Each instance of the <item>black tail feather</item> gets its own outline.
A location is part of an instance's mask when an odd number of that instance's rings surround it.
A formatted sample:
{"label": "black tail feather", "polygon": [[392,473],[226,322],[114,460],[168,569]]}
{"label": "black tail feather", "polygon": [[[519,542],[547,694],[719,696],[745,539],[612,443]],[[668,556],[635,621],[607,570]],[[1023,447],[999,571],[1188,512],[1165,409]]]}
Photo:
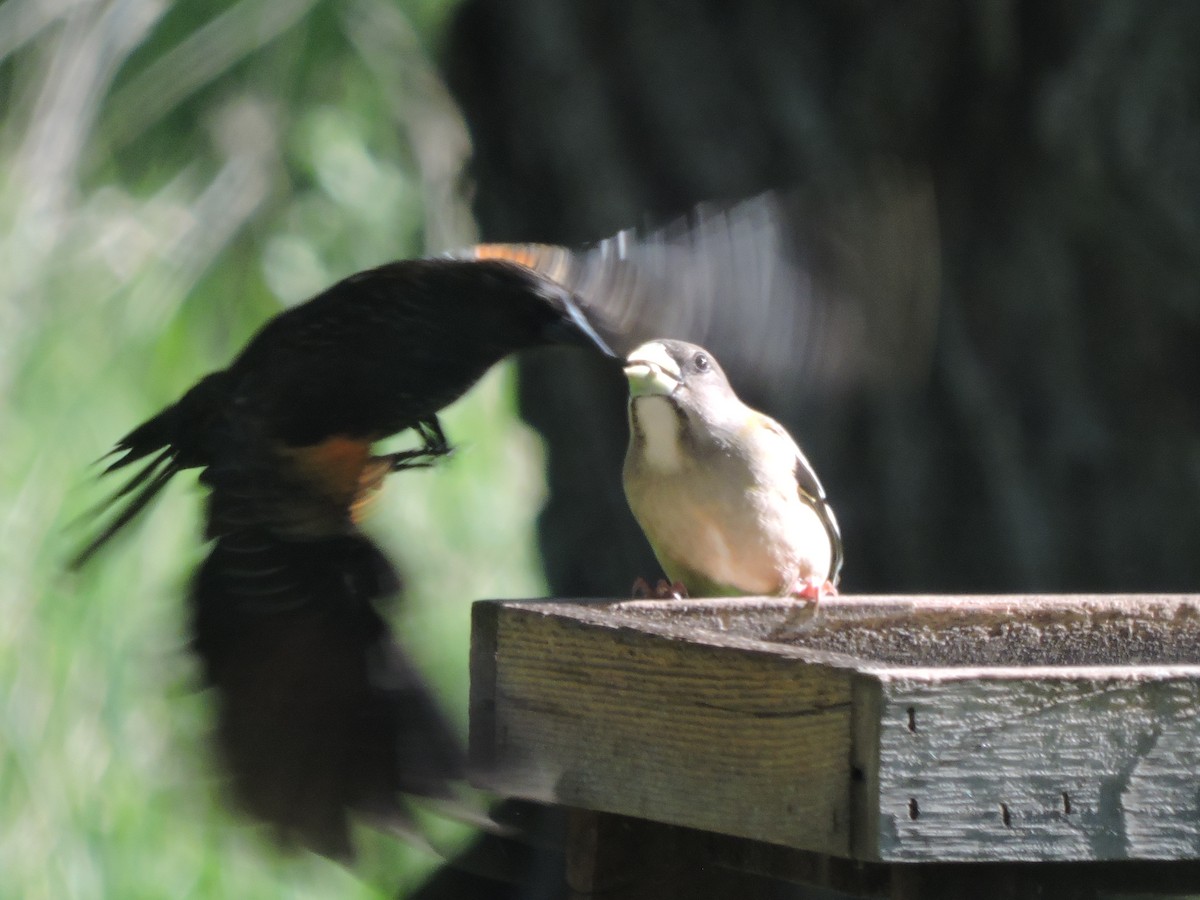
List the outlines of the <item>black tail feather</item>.
{"label": "black tail feather", "polygon": [[121,499],[140,487],[141,489],[100,532],[71,559],[69,568],[76,570],[83,566],[118,532],[141,512],[157,495],[181,468],[175,460],[175,453],[169,447],[148,464],[108,499],[99,504],[87,517],[92,519]]}
{"label": "black tail feather", "polygon": [[207,447],[210,430],[223,408],[229,392],[230,374],[224,370],[204,377],[180,399],[128,433],[106,454],[95,462],[101,464],[118,454],[122,455],[107,464],[100,476],[105,476],[152,455],[153,459],[117,491],[88,514],[87,518],[97,518],[124,497],[137,492],[106,527],[69,562],[70,568],[77,569],[83,566],[119,531],[144,509],[173,476],[184,469],[207,465],[210,461]]}
{"label": "black tail feather", "polygon": [[[110,497],[107,503],[111,504],[123,497],[128,495],[143,484],[165,464],[171,466],[177,453],[170,447],[163,450],[117,491]],[[106,469],[104,474],[112,473],[117,467],[116,463]]]}
{"label": "black tail feather", "polygon": [[102,474],[107,475],[161,450],[173,448],[178,452],[182,443],[180,436],[184,417],[195,412],[189,409],[188,398],[193,394],[194,388],[178,402],[166,408],[131,431],[118,441],[111,451],[102,457],[101,461],[119,453],[124,454],[109,464]]}

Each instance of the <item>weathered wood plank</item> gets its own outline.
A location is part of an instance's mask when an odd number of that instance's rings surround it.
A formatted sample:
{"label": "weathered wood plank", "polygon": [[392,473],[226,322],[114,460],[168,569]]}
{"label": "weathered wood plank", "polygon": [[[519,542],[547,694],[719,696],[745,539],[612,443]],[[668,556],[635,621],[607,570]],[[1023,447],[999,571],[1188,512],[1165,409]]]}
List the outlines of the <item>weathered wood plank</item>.
{"label": "weathered wood plank", "polygon": [[876,860],[880,858],[881,811],[879,799],[881,707],[882,697],[878,680],[857,673],[852,682],[851,809],[851,856],[860,860]]}
{"label": "weathered wood plank", "polygon": [[[834,598],[821,606],[821,614],[775,630],[771,639],[854,658],[859,666],[945,669],[1019,669],[1023,678],[1037,677],[1038,672],[1052,668],[1059,677],[1071,669],[1200,666],[1200,595],[1005,595],[971,597],[872,597]],[[689,617],[699,625],[705,617],[693,615]],[[760,632],[763,622],[747,626]],[[770,613],[764,609],[758,618],[769,619]]]}
{"label": "weathered wood plank", "polygon": [[890,677],[883,682],[878,770],[879,842],[877,858],[908,861],[999,859],[1187,859],[1200,857],[1200,721],[1200,687],[1195,680],[1074,679],[1065,681],[1005,679],[917,680]]}
{"label": "weathered wood plank", "polygon": [[[603,609],[571,606],[569,616],[554,604],[484,605],[476,609],[477,649],[472,705],[472,757],[484,784],[508,795],[627,815],[849,855],[850,692],[848,672],[824,666],[799,667],[770,647],[714,647],[683,636],[668,639],[607,621]],[[493,671],[484,674],[485,656],[491,656]]]}
{"label": "weathered wood plank", "polygon": [[477,605],[472,708],[472,759],[494,789],[517,796],[649,819],[858,859],[896,862],[1200,859],[1200,598],[1191,595],[1016,597],[841,597],[823,603],[818,616],[787,601],[761,599],[593,603],[494,603]]}

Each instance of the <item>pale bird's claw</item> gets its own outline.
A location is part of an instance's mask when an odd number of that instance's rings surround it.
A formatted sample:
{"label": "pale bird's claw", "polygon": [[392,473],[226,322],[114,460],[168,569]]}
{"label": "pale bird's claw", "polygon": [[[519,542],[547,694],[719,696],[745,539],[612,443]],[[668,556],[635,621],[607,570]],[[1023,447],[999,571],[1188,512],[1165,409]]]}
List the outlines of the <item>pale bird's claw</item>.
{"label": "pale bird's claw", "polygon": [[790,592],[790,596],[800,600],[810,601],[815,605],[819,603],[821,599],[827,596],[836,596],[838,592],[836,586],[829,580],[824,580],[813,577],[798,581]]}

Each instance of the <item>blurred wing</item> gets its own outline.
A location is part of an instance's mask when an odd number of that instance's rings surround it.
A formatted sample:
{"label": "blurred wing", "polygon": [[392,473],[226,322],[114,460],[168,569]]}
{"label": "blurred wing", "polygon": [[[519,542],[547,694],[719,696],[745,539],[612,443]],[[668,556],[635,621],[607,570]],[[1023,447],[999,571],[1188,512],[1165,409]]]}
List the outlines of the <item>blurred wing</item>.
{"label": "blurred wing", "polygon": [[451,799],[453,782],[463,777],[463,753],[431,694],[394,637],[378,607],[399,593],[399,577],[390,563],[354,523],[355,510],[393,466],[390,457],[371,457],[369,444],[339,437],[303,448],[288,448],[264,439],[252,420],[242,417],[225,425],[220,456],[204,471],[203,482],[211,488],[206,525],[213,544],[191,585],[192,643],[216,696],[218,753],[237,805],[271,827],[280,841],[346,860],[352,856],[351,819],[356,816],[396,831],[413,843],[426,843],[412,820],[404,794]]}
{"label": "blurred wing", "polygon": [[451,797],[451,781],[462,777],[462,754],[447,722],[375,606],[398,590],[396,574],[378,549],[361,534],[304,541],[281,538],[268,529],[245,528],[219,536],[195,577],[190,593],[193,645],[217,700],[217,750],[237,805],[272,828],[283,845],[298,845],[343,860],[354,855],[349,828],[353,814],[424,844],[402,795]]}
{"label": "blurred wing", "polygon": [[535,270],[572,291],[595,324],[621,354],[657,336],[683,339],[708,347],[727,365],[769,384],[782,377],[794,378],[806,390],[851,389],[886,381],[920,378],[929,365],[938,303],[940,263],[936,208],[930,179],[886,170],[857,185],[822,191],[768,193],[723,209],[708,204],[662,229],[647,232],[625,231],[578,252],[546,245],[483,244],[456,255],[467,258],[512,260]]}

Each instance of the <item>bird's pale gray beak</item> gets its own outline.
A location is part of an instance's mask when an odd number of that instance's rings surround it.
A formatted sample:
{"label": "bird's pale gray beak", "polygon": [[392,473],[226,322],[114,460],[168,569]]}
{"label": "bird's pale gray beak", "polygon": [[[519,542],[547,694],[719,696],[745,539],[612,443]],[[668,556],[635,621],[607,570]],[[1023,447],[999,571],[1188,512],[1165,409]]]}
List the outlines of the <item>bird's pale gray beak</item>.
{"label": "bird's pale gray beak", "polygon": [[669,396],[678,388],[682,381],[682,373],[676,361],[670,357],[662,343],[650,342],[640,346],[629,354],[624,367],[624,371],[629,383],[631,397],[650,396]]}
{"label": "bird's pale gray beak", "polygon": [[616,357],[617,355],[590,323],[574,299],[569,294],[564,301],[564,308],[571,320],[588,341],[608,357]]}

